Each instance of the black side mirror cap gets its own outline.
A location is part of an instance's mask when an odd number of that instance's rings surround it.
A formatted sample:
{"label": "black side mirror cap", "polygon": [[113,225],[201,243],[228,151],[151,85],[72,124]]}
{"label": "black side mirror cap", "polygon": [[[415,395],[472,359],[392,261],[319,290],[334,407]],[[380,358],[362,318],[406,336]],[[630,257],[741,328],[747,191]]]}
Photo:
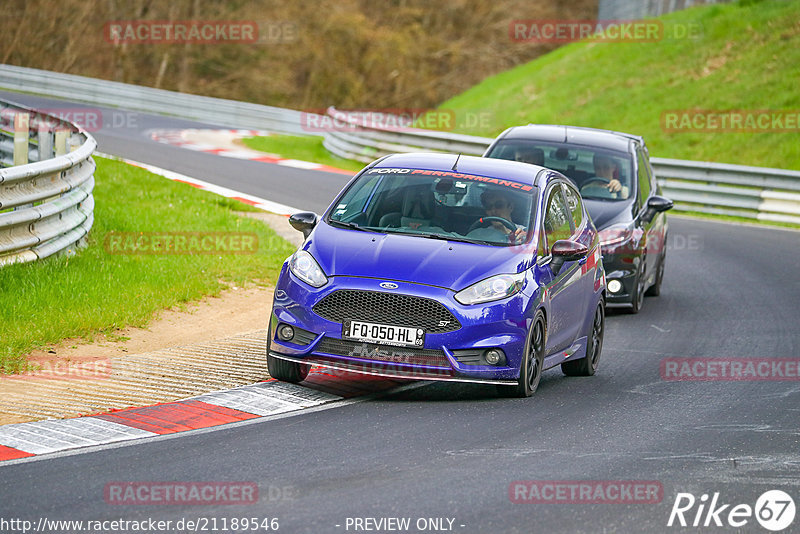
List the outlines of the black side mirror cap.
{"label": "black side mirror cap", "polygon": [[552,259],[550,265],[554,273],[557,274],[565,262],[579,260],[587,256],[589,250],[587,246],[572,240],[558,240],[553,245],[551,251]]}
{"label": "black side mirror cap", "polygon": [[317,214],[313,212],[299,212],[289,216],[289,224],[295,229],[299,231],[303,234],[304,238],[308,238],[308,237],[318,222],[319,218]]}
{"label": "black side mirror cap", "polygon": [[648,199],[645,210],[642,217],[647,223],[658,213],[666,211],[672,208],[674,205],[673,201],[665,197],[657,195],[654,195]]}
{"label": "black side mirror cap", "polygon": [[673,208],[674,204],[671,200],[665,197],[656,195],[649,198],[647,204],[647,208],[652,210],[655,212],[663,212]]}

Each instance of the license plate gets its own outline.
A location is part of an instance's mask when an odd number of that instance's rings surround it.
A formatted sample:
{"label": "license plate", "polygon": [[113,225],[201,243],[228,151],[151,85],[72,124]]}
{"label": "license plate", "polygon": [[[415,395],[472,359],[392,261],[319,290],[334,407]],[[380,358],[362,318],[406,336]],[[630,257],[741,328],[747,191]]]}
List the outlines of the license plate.
{"label": "license plate", "polygon": [[343,325],[342,339],[356,340],[356,341],[390,345],[403,346],[420,347],[424,346],[424,330],[419,328],[379,324],[359,321],[345,321]]}

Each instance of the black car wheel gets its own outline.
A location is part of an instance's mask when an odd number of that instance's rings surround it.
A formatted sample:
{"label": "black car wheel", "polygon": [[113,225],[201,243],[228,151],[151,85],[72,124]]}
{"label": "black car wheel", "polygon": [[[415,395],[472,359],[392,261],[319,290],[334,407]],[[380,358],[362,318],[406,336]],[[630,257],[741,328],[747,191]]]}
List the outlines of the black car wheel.
{"label": "black car wheel", "polygon": [[537,312],[531,329],[529,333],[525,352],[520,368],[520,373],[517,385],[511,386],[501,385],[497,386],[499,393],[504,396],[515,397],[531,397],[538,387],[543,369],[546,331],[544,318],[541,312]]}
{"label": "black car wheel", "polygon": [[[645,274],[640,268],[634,281],[634,291],[631,297],[631,301],[632,307],[628,310],[632,314],[638,314],[641,309],[643,303],[645,292]],[[644,258],[643,256],[640,263],[644,264]]]}
{"label": "black car wheel", "polygon": [[597,307],[590,327],[590,331],[587,337],[587,343],[586,356],[583,358],[566,362],[561,365],[562,372],[568,376],[590,376],[594,375],[598,366],[602,348],[604,333],[604,302],[601,300]]}
{"label": "black car wheel", "polygon": [[303,381],[307,376],[310,370],[310,365],[287,361],[274,357],[269,353],[270,345],[268,339],[267,346],[267,364],[269,375],[278,380],[293,383],[297,383]]}
{"label": "black car wheel", "polygon": [[655,282],[646,292],[645,295],[650,296],[659,296],[661,291],[661,286],[663,278],[665,263],[665,255],[662,255],[660,259]]}

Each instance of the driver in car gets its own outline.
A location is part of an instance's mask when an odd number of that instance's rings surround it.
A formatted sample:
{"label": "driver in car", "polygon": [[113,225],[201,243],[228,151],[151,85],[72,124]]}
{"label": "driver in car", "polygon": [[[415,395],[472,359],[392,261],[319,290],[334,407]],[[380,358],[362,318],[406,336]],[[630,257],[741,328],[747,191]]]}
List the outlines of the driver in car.
{"label": "driver in car", "polygon": [[517,244],[523,243],[527,236],[524,226],[514,224],[512,218],[512,214],[514,207],[508,194],[498,190],[487,190],[481,194],[481,203],[486,212],[486,217],[496,217],[504,219],[516,227],[513,231],[508,227],[500,222],[496,221],[491,221],[491,228],[492,228],[508,236],[509,242]]}
{"label": "driver in car", "polygon": [[608,183],[605,187],[612,193],[619,193],[622,189],[622,185],[619,179],[619,169],[613,159],[607,156],[599,154],[595,154],[593,160],[595,175],[608,181]]}

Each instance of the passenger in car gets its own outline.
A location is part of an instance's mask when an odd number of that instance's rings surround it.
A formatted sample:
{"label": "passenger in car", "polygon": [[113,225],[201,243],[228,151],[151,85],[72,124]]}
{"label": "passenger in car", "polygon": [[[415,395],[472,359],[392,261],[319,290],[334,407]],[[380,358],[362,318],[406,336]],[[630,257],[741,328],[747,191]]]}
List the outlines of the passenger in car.
{"label": "passenger in car", "polygon": [[541,166],[544,165],[544,150],[534,147],[521,146],[516,148],[514,154],[514,159],[515,161],[527,163]]}

